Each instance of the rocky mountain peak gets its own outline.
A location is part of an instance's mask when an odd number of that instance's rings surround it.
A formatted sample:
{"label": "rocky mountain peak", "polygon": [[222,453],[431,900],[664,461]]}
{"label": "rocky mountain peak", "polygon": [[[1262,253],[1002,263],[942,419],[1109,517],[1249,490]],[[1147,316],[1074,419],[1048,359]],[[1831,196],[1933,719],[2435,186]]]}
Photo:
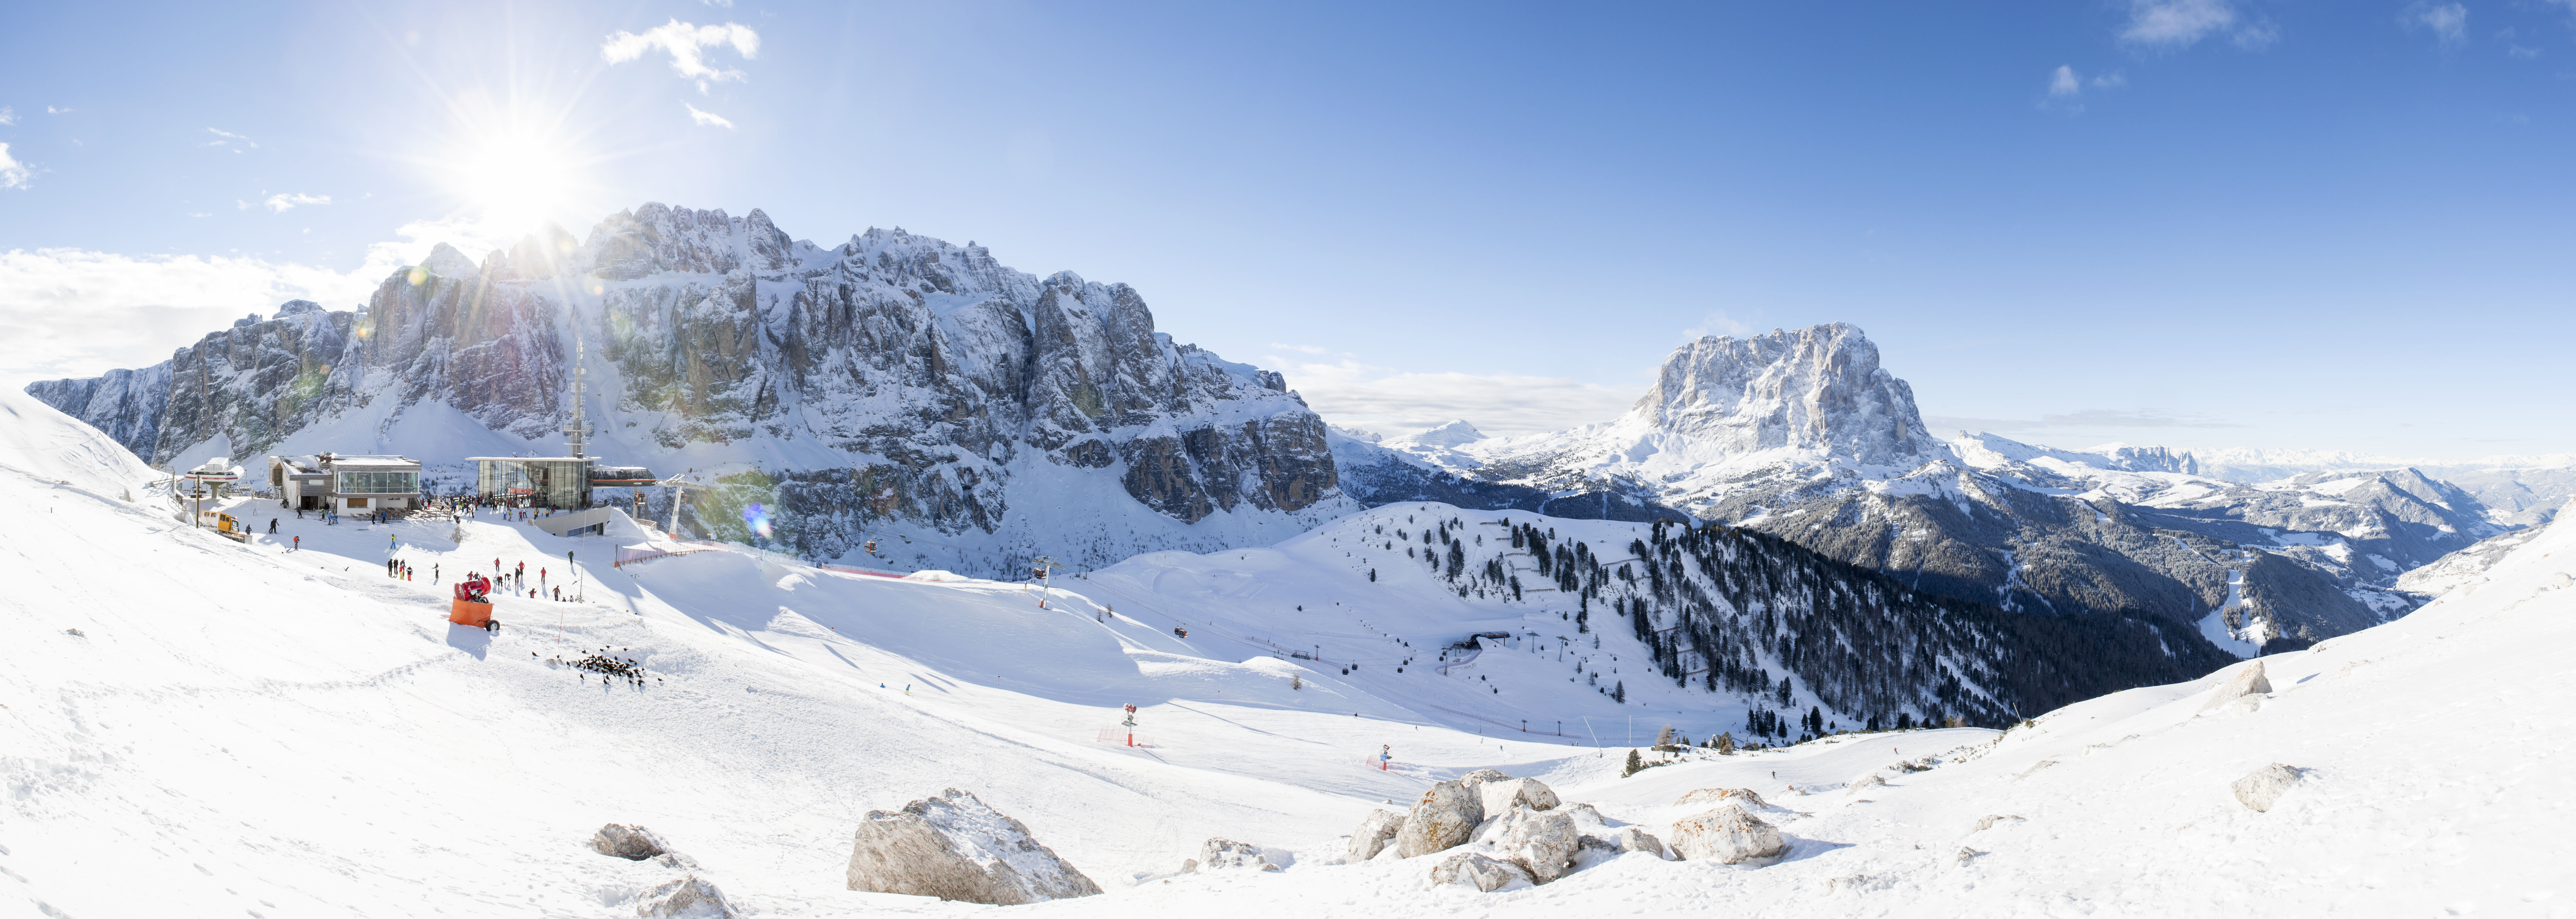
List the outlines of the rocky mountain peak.
{"label": "rocky mountain peak", "polygon": [[1677,349],[1663,363],[1656,386],[1635,404],[1620,426],[1686,436],[1727,454],[1784,448],[1810,450],[1865,464],[1890,465],[1911,462],[1936,445],[1922,423],[1909,386],[1880,365],[1879,351],[1858,327],[1839,322],[1740,338],[1704,336]]}

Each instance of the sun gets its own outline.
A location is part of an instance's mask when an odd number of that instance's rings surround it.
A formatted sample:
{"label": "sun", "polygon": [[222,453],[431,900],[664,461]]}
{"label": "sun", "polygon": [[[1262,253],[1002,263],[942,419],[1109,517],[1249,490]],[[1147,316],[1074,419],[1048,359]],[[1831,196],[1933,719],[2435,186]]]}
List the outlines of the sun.
{"label": "sun", "polygon": [[584,183],[578,157],[561,145],[541,136],[523,133],[507,133],[469,140],[447,164],[446,183],[465,209],[493,228],[513,233],[528,231],[563,215],[566,208],[581,198],[580,189]]}

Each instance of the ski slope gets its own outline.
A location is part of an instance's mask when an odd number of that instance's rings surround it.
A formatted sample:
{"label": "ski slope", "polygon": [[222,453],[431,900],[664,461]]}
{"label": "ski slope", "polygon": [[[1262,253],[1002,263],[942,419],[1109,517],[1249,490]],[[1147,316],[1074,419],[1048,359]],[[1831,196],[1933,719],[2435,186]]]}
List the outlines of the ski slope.
{"label": "ski slope", "polygon": [[[1455,676],[1393,672],[1384,659],[1466,630],[1522,631],[1547,610],[1440,607],[1395,588],[1377,596],[1313,573],[1339,537],[1322,531],[1272,550],[1146,556],[1041,593],[1017,584],[831,572],[744,550],[714,550],[611,568],[616,539],[553,537],[522,521],[326,525],[289,516],[245,546],[183,525],[84,426],[4,393],[16,422],[0,446],[0,552],[22,576],[0,612],[0,915],[623,916],[672,869],[596,855],[583,842],[603,822],[644,823],[696,859],[743,916],[973,913],[994,909],[841,889],[858,815],[958,786],[994,804],[1108,889],[1104,896],[1011,909],[1054,915],[1512,915],[1713,909],[1748,915],[2429,915],[2569,915],[2567,722],[2571,528],[2544,531],[2468,585],[2402,621],[2265,661],[2277,692],[2253,712],[2196,713],[2224,676],[2092,699],[2004,733],[1968,729],[1859,735],[1618,775],[1626,744],[1512,733],[1482,721],[1520,710],[1582,713],[1600,696],[1530,642],[1487,650]],[[1565,798],[1661,834],[1696,787],[1757,788],[1795,847],[1781,865],[1750,869],[1629,855],[1544,886],[1487,893],[1425,886],[1430,859],[1341,864],[1342,836],[1372,808],[1484,766],[1545,779]],[[498,559],[562,583],[564,551],[577,557],[582,603],[501,597],[497,635],[444,622],[448,580]],[[1261,844],[1285,872],[1170,875],[1210,835]],[[2268,814],[2243,809],[2225,783],[2273,760],[2314,770]],[[598,648],[643,661],[654,678],[640,690],[550,663]],[[1140,749],[1099,742],[1127,702],[1141,706]],[[1326,662],[1277,659],[1251,643],[1320,645]],[[384,576],[388,537],[421,579]],[[1468,671],[1508,682],[1479,709]],[[1364,767],[1382,743],[1395,748],[1395,770]],[[259,530],[274,515],[251,503],[234,511]],[[1159,616],[1193,620],[1187,640]]]}

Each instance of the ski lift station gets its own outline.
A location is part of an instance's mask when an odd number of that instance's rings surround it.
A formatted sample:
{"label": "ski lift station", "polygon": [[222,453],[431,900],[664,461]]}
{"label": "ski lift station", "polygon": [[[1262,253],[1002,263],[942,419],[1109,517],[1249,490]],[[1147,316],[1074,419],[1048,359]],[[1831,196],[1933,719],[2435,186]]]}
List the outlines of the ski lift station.
{"label": "ski lift station", "polygon": [[326,453],[304,456],[269,456],[269,484],[289,507],[308,510],[329,510],[344,514],[365,514],[380,510],[407,511],[419,507],[422,462],[397,455],[344,455]]}
{"label": "ski lift station", "polygon": [[560,457],[467,457],[478,465],[476,495],[499,501],[523,501],[540,506],[560,508],[590,508],[594,489],[608,487],[634,488],[659,484],[657,477],[644,467],[602,465],[597,457],[568,456]]}

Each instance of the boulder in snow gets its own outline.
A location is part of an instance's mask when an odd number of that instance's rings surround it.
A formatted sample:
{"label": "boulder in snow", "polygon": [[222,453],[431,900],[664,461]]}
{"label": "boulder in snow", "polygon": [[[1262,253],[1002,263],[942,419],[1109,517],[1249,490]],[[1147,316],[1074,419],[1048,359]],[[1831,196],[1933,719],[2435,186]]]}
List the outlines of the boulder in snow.
{"label": "boulder in snow", "polygon": [[2237,799],[2247,807],[2258,812],[2267,812],[2290,787],[2301,779],[2300,770],[2283,764],[2274,763],[2255,771],[2233,782],[2231,787]]}
{"label": "boulder in snow", "polygon": [[1458,781],[1471,786],[1488,782],[1505,781],[1512,777],[1497,770],[1486,768],[1472,771],[1461,777]]}
{"label": "boulder in snow", "polygon": [[1545,813],[1526,808],[1516,808],[1502,817],[1498,828],[1491,838],[1499,855],[1528,871],[1535,883],[1544,884],[1559,879],[1572,871],[1580,843],[1574,820],[1565,813]]}
{"label": "boulder in snow", "polygon": [[922,896],[996,905],[1013,905],[1100,894],[1102,890],[1090,879],[1033,839],[1020,821],[997,812],[966,791],[950,788],[938,796],[914,801],[898,811],[869,811],[857,830],[847,876],[848,889]]}
{"label": "boulder in snow", "polygon": [[2266,676],[2264,663],[2260,658],[2243,664],[2228,680],[2220,685],[2200,708],[2199,712],[2208,712],[2249,696],[2256,696],[2271,693],[2273,689]]}
{"label": "boulder in snow", "polygon": [[1489,817],[1509,814],[1515,806],[1524,806],[1536,811],[1545,811],[1556,807],[1562,802],[1548,786],[1536,779],[1514,778],[1495,781],[1488,781],[1474,787],[1479,796],[1482,809]]}
{"label": "boulder in snow", "polygon": [[1724,864],[1757,863],[1766,864],[1787,852],[1786,842],[1777,829],[1740,807],[1726,807],[1676,821],[1673,825],[1672,851],[1684,859],[1717,861]]}
{"label": "boulder in snow", "polygon": [[1406,821],[1405,815],[1383,810],[1374,810],[1363,820],[1351,836],[1348,860],[1353,863],[1365,861],[1374,857],[1394,840]]}
{"label": "boulder in snow", "polygon": [[1410,858],[1445,850],[1467,841],[1485,817],[1477,794],[1460,781],[1447,781],[1433,785],[1412,808],[1396,836],[1396,845],[1402,858]]}
{"label": "boulder in snow", "polygon": [[1767,806],[1761,797],[1751,789],[1739,788],[1705,788],[1688,792],[1675,801],[1675,806],[1685,806],[1701,803],[1720,805],[1731,803],[1740,803],[1756,809]]}
{"label": "boulder in snow", "polygon": [[1481,891],[1490,892],[1503,888],[1515,880],[1528,880],[1527,871],[1516,864],[1473,853],[1459,853],[1449,857],[1433,868],[1429,876],[1433,884],[1471,883]]}
{"label": "boulder in snow", "polygon": [[717,887],[693,873],[648,889],[638,897],[636,914],[647,919],[733,919],[736,914]]}
{"label": "boulder in snow", "polygon": [[1652,834],[1635,827],[1626,827],[1618,830],[1616,838],[1610,841],[1622,852],[1645,852],[1661,859],[1668,859],[1672,857],[1662,842]]}
{"label": "boulder in snow", "polygon": [[1198,857],[1185,863],[1184,871],[1198,873],[1219,870],[1237,870],[1280,871],[1280,867],[1269,862],[1258,847],[1221,838],[1211,838],[1204,843]]}
{"label": "boulder in snow", "polygon": [[669,851],[669,847],[660,837],[641,826],[610,823],[601,827],[590,841],[591,848],[602,854],[638,861],[649,859]]}
{"label": "boulder in snow", "polygon": [[1848,784],[1849,793],[1856,795],[1869,788],[1884,786],[1885,784],[1883,777],[1874,773]]}

